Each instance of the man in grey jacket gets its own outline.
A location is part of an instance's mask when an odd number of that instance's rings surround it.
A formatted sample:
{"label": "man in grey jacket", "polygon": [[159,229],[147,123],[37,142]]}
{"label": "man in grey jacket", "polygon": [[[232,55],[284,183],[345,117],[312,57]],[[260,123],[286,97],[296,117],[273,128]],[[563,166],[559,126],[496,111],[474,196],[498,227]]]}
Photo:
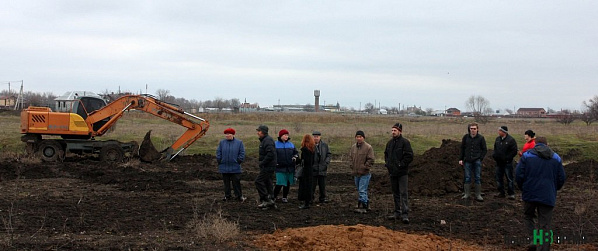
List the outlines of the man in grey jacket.
{"label": "man in grey jacket", "polygon": [[321,132],[317,131],[313,131],[312,135],[316,144],[315,149],[313,167],[312,198],[316,198],[313,195],[315,194],[316,186],[319,186],[319,203],[326,203],[329,201],[326,192],[326,179],[327,169],[331,159],[331,154],[329,148],[327,144],[321,140]]}

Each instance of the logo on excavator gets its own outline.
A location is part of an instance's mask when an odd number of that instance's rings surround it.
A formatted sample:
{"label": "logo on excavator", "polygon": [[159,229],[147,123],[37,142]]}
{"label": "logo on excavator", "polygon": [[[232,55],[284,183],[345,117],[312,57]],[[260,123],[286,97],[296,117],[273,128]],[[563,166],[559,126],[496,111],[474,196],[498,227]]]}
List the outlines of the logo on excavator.
{"label": "logo on excavator", "polygon": [[66,125],[48,125],[48,129],[66,130],[68,130],[68,126]]}

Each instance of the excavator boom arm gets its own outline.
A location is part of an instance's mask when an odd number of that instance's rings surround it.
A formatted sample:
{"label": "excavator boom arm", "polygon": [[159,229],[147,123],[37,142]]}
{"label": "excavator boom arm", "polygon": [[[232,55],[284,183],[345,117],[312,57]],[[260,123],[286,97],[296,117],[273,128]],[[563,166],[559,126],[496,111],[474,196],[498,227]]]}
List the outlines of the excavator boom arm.
{"label": "excavator boom arm", "polygon": [[[122,117],[125,111],[133,109],[143,111],[180,125],[188,129],[169,147],[178,153],[191,145],[197,140],[205,135],[209,127],[209,122],[201,118],[185,112],[180,108],[161,101],[149,96],[141,95],[126,95],[110,103],[104,107],[89,114],[86,120],[88,124],[89,128],[93,128],[93,124],[110,117],[112,118],[96,131],[92,131],[92,136],[101,136],[110,128]],[[190,117],[200,121],[197,122],[190,119]]]}

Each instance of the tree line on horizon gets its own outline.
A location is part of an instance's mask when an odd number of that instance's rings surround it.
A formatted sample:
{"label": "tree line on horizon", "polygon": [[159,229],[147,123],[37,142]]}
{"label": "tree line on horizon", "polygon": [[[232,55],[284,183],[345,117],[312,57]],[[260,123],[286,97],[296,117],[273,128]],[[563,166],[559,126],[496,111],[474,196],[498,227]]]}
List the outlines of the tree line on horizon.
{"label": "tree line on horizon", "polygon": [[[213,108],[222,109],[229,108],[233,111],[238,111],[241,106],[240,100],[236,98],[228,99],[217,97],[212,100],[199,101],[195,99],[188,100],[188,99],[171,95],[169,90],[163,89],[158,89],[155,94],[158,99],[178,106],[184,109],[209,108]],[[554,114],[557,121],[564,124],[569,124],[578,119],[589,125],[598,120],[598,95],[586,101],[582,101],[582,111],[576,111],[565,110],[557,111],[547,108],[547,114]],[[363,110],[357,110],[352,107],[341,107],[337,102],[336,106],[340,111],[354,112],[358,112],[370,114],[377,114],[383,109],[390,114],[394,114],[403,115],[407,114],[426,115],[433,115],[435,109],[429,108],[423,109],[414,105],[406,108],[383,106],[376,107],[376,105],[369,102],[364,105]],[[482,96],[476,95],[471,95],[465,102],[466,109],[471,112],[478,122],[487,123],[487,118],[500,110],[493,110],[490,106],[490,101]],[[50,92],[39,93],[39,92],[28,91],[23,93],[23,107],[34,106],[43,106],[50,107],[54,106],[55,100],[58,96]],[[135,94],[130,92],[126,92],[115,93],[106,89],[99,95],[110,102],[124,95]],[[1,90],[0,96],[9,97],[18,95],[15,91]],[[309,103],[304,106],[304,111],[311,112],[315,111],[315,106]],[[515,111],[507,108],[505,111],[510,114],[515,114]]]}

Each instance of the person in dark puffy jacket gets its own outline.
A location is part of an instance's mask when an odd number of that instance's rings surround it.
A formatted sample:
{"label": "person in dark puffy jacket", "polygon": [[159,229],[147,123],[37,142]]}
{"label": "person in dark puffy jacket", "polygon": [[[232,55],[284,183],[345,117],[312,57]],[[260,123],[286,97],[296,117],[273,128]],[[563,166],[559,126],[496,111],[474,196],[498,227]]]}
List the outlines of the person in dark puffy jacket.
{"label": "person in dark puffy jacket", "polygon": [[461,146],[459,165],[464,166],[464,195],[461,199],[469,199],[470,195],[471,181],[471,176],[473,171],[475,182],[475,201],[483,201],[481,194],[481,174],[482,162],[487,152],[487,148],[485,139],[479,132],[479,127],[477,123],[474,122],[468,125],[468,133],[463,136]]}
{"label": "person in dark puffy jacket", "polygon": [[[548,234],[551,230],[552,213],[556,203],[556,199],[557,191],[562,188],[566,180],[566,176],[560,156],[554,152],[549,147],[545,137],[537,137],[535,147],[523,154],[516,168],[516,182],[522,193],[522,199],[524,202],[524,216],[527,229],[530,239],[534,239],[534,230],[538,233],[541,231]],[[550,242],[541,244],[541,250],[548,250]],[[534,220],[536,217],[538,221],[538,227],[536,228]]]}
{"label": "person in dark puffy jacket", "polygon": [[506,176],[507,184],[507,189],[508,199],[515,200],[514,189],[513,159],[517,154],[518,148],[515,140],[508,132],[508,126],[500,126],[498,129],[498,135],[495,140],[493,154],[492,156],[496,163],[495,176],[498,193],[495,197],[501,198],[505,198],[505,186],[503,177]]}
{"label": "person in dark puffy jacket", "polygon": [[394,207],[394,213],[387,218],[392,219],[397,219],[401,218],[403,223],[407,224],[409,223],[408,214],[409,210],[408,195],[408,166],[413,160],[414,154],[409,140],[403,137],[402,134],[403,125],[401,123],[397,123],[392,126],[391,132],[392,137],[387,144],[384,152],[385,166],[389,173],[391,186],[393,195]]}
{"label": "person in dark puffy jacket", "polygon": [[268,127],[265,125],[260,125],[256,130],[260,141],[259,150],[259,167],[260,171],[255,181],[256,188],[260,198],[261,204],[258,205],[258,208],[266,209],[269,208],[276,208],[276,204],[272,198],[272,190],[273,186],[272,181],[272,177],[275,171],[277,160],[277,158],[274,141],[268,134]]}
{"label": "person in dark puffy jacket", "polygon": [[275,143],[276,152],[277,158],[277,164],[275,172],[276,174],[276,185],[274,189],[273,196],[277,201],[278,195],[282,189],[283,191],[282,202],[287,204],[288,200],[288,196],[291,185],[294,185],[295,181],[294,175],[295,171],[295,162],[298,157],[298,152],[295,146],[290,140],[289,132],[285,129],[280,130],[278,139]]}
{"label": "person in dark puffy jacket", "polygon": [[225,139],[221,140],[216,151],[216,157],[218,164],[219,172],[222,174],[224,183],[224,192],[225,194],[224,201],[232,199],[231,190],[231,181],[233,188],[236,200],[243,202],[246,198],[242,194],[241,182],[240,184],[242,170],[241,165],[245,158],[245,149],[242,141],[235,138],[235,130],[232,128],[224,129]]}

